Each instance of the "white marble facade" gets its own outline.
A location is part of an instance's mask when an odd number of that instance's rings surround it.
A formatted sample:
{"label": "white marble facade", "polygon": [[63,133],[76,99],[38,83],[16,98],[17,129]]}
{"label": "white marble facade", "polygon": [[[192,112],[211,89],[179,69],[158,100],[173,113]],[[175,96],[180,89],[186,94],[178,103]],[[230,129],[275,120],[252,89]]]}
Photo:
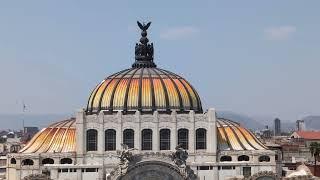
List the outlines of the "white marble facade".
{"label": "white marble facade", "polygon": [[[156,111],[152,114],[142,114],[138,111],[132,114],[124,114],[120,111],[116,113],[112,114],[102,111],[98,114],[86,115],[84,111],[78,112],[76,116],[76,153],[70,153],[14,154],[8,155],[8,171],[7,176],[9,180],[18,180],[30,174],[42,173],[45,170],[49,170],[51,178],[55,180],[76,179],[80,180],[95,179],[105,179],[107,174],[110,173],[119,161],[117,153],[117,150],[121,150],[121,145],[123,142],[123,131],[126,129],[134,129],[134,146],[136,154],[150,152],[172,153],[177,145],[177,133],[179,129],[184,128],[189,130],[189,144],[188,149],[189,157],[187,162],[198,176],[200,180],[217,179],[226,179],[226,178],[245,174],[244,167],[250,170],[250,174],[252,175],[261,171],[276,171],[275,153],[270,150],[244,150],[240,151],[234,150],[221,150],[218,148],[217,121],[216,114],[214,109],[209,109],[208,112],[197,114],[192,111],[185,113],[177,113],[174,111],[170,114],[163,114]],[[97,141],[97,151],[87,151],[86,144],[86,131],[94,128],[98,132]],[[112,129],[116,130],[116,150],[112,151],[105,151],[105,130]],[[152,150],[141,151],[141,131],[144,129],[152,129]],[[160,129],[170,129],[170,150],[159,150],[159,135]],[[195,131],[200,128],[206,129],[206,149],[196,149]],[[29,158],[34,160],[34,165],[26,166],[21,165],[21,160]],[[41,165],[41,161],[45,158],[53,158],[54,164]],[[60,164],[59,161],[63,158],[68,158],[72,159],[72,164]],[[258,158],[264,155],[270,157],[270,162],[260,162]],[[231,156],[231,161],[220,162],[221,156]],[[246,161],[239,161],[238,156],[245,155],[250,158]],[[9,160],[14,157],[18,163],[12,165]]]}

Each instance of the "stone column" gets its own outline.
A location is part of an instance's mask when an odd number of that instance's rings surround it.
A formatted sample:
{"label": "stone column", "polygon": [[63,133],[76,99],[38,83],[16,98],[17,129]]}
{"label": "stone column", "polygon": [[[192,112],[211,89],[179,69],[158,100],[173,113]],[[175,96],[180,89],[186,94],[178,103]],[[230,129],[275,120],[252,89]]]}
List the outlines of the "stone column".
{"label": "stone column", "polygon": [[189,129],[189,133],[188,137],[189,135],[188,139],[189,137],[189,142],[188,147],[189,145],[189,150],[187,150],[191,153],[195,153],[195,116],[194,118],[195,114],[193,110],[189,112],[189,117],[192,124],[192,128]]}
{"label": "stone column", "polygon": [[176,149],[178,139],[177,138],[177,115],[176,111],[172,111],[171,116],[173,125],[172,129],[171,134],[170,149],[173,151],[175,151],[175,147]]}
{"label": "stone column", "polygon": [[140,111],[136,111],[135,114],[135,119],[134,124],[138,126],[137,127],[132,129],[134,129],[134,148],[136,148],[140,150],[141,150],[141,115]]}
{"label": "stone column", "polygon": [[154,119],[153,120],[155,123],[155,129],[153,131],[153,138],[152,136],[153,140],[153,151],[159,151],[160,149],[160,144],[159,129],[159,120],[158,113],[156,110],[153,114]]}
{"label": "stone column", "polygon": [[[78,157],[83,157],[83,156],[85,152],[86,147],[85,142],[86,141],[85,136],[85,113],[83,109],[79,111],[78,111],[76,115],[76,149]],[[83,158],[77,158],[77,162],[81,164],[82,162],[83,164]]]}

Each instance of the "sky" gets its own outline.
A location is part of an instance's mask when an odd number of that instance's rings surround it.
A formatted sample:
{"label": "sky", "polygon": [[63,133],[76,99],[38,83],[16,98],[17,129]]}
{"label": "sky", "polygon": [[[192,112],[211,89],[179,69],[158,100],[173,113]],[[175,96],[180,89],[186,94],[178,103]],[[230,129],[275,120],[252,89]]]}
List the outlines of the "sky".
{"label": "sky", "polygon": [[221,111],[231,111],[256,116],[278,117],[285,120],[296,120],[308,115],[320,115],[320,70],[320,22],[320,1],[316,0],[303,1],[299,0],[239,1],[215,1],[211,0],[187,1],[150,1],[144,0],[132,1],[77,1],[73,0],[39,1],[30,0],[26,1],[0,1],[0,114],[13,114],[22,112],[22,103],[27,104],[26,112],[30,114],[72,114],[78,110],[85,107],[90,93],[99,82],[109,75],[131,66],[134,61],[134,46],[139,39],[140,33],[136,24],[137,20],[144,22],[152,21],[148,37],[154,43],[156,64],[160,67],[176,73],[186,78],[197,90],[201,97],[204,108],[213,107]]}

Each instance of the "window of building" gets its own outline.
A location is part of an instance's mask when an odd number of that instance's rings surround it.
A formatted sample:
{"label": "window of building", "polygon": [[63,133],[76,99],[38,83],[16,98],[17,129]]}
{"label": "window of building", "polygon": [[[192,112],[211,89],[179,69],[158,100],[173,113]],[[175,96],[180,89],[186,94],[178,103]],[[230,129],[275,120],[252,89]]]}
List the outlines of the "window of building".
{"label": "window of building", "polygon": [[34,165],[34,161],[30,159],[24,159],[22,162],[23,167],[24,166],[28,166],[27,165],[29,166]]}
{"label": "window of building", "polygon": [[235,169],[235,166],[220,166],[219,165],[218,170],[222,169],[223,170],[228,170]]}
{"label": "window of building", "polygon": [[15,158],[11,158],[10,163],[12,164],[16,164],[16,159]]}
{"label": "window of building", "polygon": [[60,160],[60,164],[72,164],[72,159],[70,158],[64,158]]}
{"label": "window of building", "polygon": [[213,168],[213,166],[197,166],[197,170],[212,170]]}
{"label": "window of building", "polygon": [[116,131],[113,129],[109,129],[105,131],[105,150],[108,151],[112,151],[116,150]]}
{"label": "window of building", "polygon": [[93,129],[89,129],[88,131],[87,129],[87,151],[97,151],[97,148],[98,134],[97,130]]}
{"label": "window of building", "polygon": [[259,158],[259,162],[270,162],[270,157],[268,156],[262,155],[264,156],[260,156]]}
{"label": "window of building", "polygon": [[160,132],[160,150],[170,150],[170,129],[161,129]]}
{"label": "window of building", "polygon": [[123,144],[129,145],[127,146],[130,148],[134,148],[134,130],[130,129],[125,129],[123,132]]}
{"label": "window of building", "polygon": [[182,148],[186,149],[187,151],[188,147],[188,138],[189,134],[188,129],[179,129],[178,132],[178,144],[182,144]]}
{"label": "window of building", "polygon": [[206,149],[206,129],[200,128],[196,130],[196,149]]}
{"label": "window of building", "polygon": [[86,167],[85,172],[98,172],[98,168],[87,168]]}
{"label": "window of building", "polygon": [[152,150],[152,130],[150,129],[143,129],[142,132],[142,146],[141,146],[142,148],[140,149],[145,150]]}
{"label": "window of building", "polygon": [[76,172],[76,169],[75,168],[71,168],[67,170],[69,170],[69,172]]}
{"label": "window of building", "polygon": [[251,167],[243,167],[243,176],[246,178],[251,176]]}
{"label": "window of building", "polygon": [[238,161],[249,161],[249,156],[245,155],[242,155],[238,157]]}
{"label": "window of building", "polygon": [[221,156],[220,158],[220,162],[231,161],[232,161],[232,157],[230,156]]}
{"label": "window of building", "polygon": [[54,160],[50,158],[46,158],[42,160],[42,163],[43,165],[48,164],[54,164]]}

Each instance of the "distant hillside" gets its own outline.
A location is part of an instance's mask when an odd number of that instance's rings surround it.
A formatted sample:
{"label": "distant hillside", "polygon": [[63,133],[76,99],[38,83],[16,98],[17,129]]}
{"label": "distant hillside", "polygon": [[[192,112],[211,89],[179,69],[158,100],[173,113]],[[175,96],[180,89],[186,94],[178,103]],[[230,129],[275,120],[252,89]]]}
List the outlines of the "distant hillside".
{"label": "distant hillside", "polygon": [[[42,128],[54,122],[66,119],[71,117],[71,115],[65,114],[34,114],[30,115],[30,114],[25,115],[19,114],[0,114],[0,130],[5,130],[10,129],[15,130],[22,129],[22,120],[24,120],[26,126],[36,126]],[[254,130],[263,129],[265,125],[269,125],[270,128],[273,129],[273,122],[274,118],[270,117],[263,117],[265,118],[257,117],[250,117],[246,115],[229,111],[218,111],[217,114],[218,117],[229,119],[238,122],[247,128]],[[307,129],[312,130],[320,130],[320,116],[308,116],[302,119],[305,120]],[[295,129],[295,122],[285,121],[281,120],[281,127],[283,131],[291,131]]]}
{"label": "distant hillside", "polygon": [[309,130],[320,130],[320,116],[316,116],[312,115],[310,116],[304,117],[303,119],[305,122],[306,128]]}
{"label": "distant hillside", "polygon": [[264,128],[264,125],[252,118],[246,115],[233,112],[229,111],[218,111],[217,114],[218,117],[223,118],[229,119],[236,122],[240,123],[240,124],[249,129],[255,130]]}
{"label": "distant hillside", "polygon": [[34,114],[30,115],[30,114],[25,115],[21,114],[0,114],[0,129],[3,130],[7,129],[16,130],[22,129],[22,123],[24,119],[24,122],[25,126],[36,126],[40,128],[46,127],[48,125],[54,122],[66,119],[66,118],[70,118],[70,115],[62,114]]}

